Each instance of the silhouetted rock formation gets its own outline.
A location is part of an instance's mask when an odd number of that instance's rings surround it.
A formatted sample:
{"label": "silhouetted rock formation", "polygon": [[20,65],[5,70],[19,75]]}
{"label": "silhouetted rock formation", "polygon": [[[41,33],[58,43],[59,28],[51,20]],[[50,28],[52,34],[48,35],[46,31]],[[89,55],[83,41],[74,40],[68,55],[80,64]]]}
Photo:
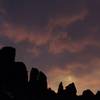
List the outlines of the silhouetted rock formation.
{"label": "silhouetted rock formation", "polygon": [[100,91],[97,91],[96,96],[99,97],[100,97]]}
{"label": "silhouetted rock formation", "polygon": [[83,96],[86,97],[90,97],[94,96],[94,93],[89,89],[83,91]]}
{"label": "silhouetted rock formation", "polygon": [[46,96],[47,90],[47,78],[44,73],[35,68],[32,68],[30,75],[29,88],[30,93],[32,98],[35,97],[36,98],[44,96]]}
{"label": "silhouetted rock formation", "polygon": [[39,73],[38,69],[34,68],[32,68],[30,74],[29,87],[29,92],[30,98],[34,98],[33,97],[37,98],[38,97],[39,87],[38,88],[39,84],[38,81],[39,77]]}
{"label": "silhouetted rock formation", "polygon": [[58,90],[58,94],[62,93],[64,89],[63,90],[63,85],[62,81],[59,85]]}
{"label": "silhouetted rock formation", "polygon": [[14,91],[17,96],[18,98],[18,95],[20,99],[22,96],[22,99],[26,99],[27,98],[28,84],[28,76],[25,64],[21,62],[15,62],[14,69],[13,77],[14,75],[13,80],[13,84],[12,84],[14,87],[13,86],[14,90]]}
{"label": "silhouetted rock formation", "polygon": [[1,49],[0,50],[0,100],[31,100],[35,100],[40,99],[38,100],[51,99],[60,99],[67,100],[67,99],[72,97],[73,98],[77,97],[82,98],[93,97],[97,98],[96,97],[100,98],[100,91],[97,92],[96,95],[90,90],[89,89],[85,90],[81,96],[77,96],[77,90],[74,83],[69,84],[64,90],[63,85],[62,81],[59,85],[58,89],[58,93],[56,93],[50,88],[48,89],[47,83],[47,79],[46,75],[42,72],[35,68],[32,68],[30,74],[30,78],[28,82],[28,75],[26,67],[24,63],[20,62],[16,62],[15,59],[16,52],[15,48],[11,47],[5,47]]}
{"label": "silhouetted rock formation", "polygon": [[53,99],[57,98],[57,94],[50,88],[48,89],[47,90],[47,98],[49,99]]}
{"label": "silhouetted rock formation", "polygon": [[16,52],[15,48],[11,47],[3,47],[0,51],[0,61],[3,61],[0,63],[4,62],[8,62],[8,63],[16,61],[15,60]]}
{"label": "silhouetted rock formation", "polygon": [[58,97],[62,97],[64,93],[63,83],[61,82],[59,85],[58,90],[58,91],[57,95],[58,93]]}
{"label": "silhouetted rock formation", "polygon": [[42,72],[40,70],[39,75],[39,88],[40,96],[45,96],[47,89],[47,79],[46,75]]}
{"label": "silhouetted rock formation", "polygon": [[76,96],[77,91],[74,83],[69,84],[67,87],[66,85],[66,89],[64,91],[64,95],[67,96],[73,96],[71,97]]}
{"label": "silhouetted rock formation", "polygon": [[13,79],[13,75],[15,75],[13,73],[14,69],[13,71],[14,67],[15,53],[15,49],[11,47],[5,47],[1,49],[0,52],[0,89],[3,93],[4,91],[4,94],[12,94],[13,95],[12,88],[13,86],[12,87],[13,81],[12,83]]}
{"label": "silhouetted rock formation", "polygon": [[25,63],[19,62],[15,62],[15,58],[16,52],[15,48],[9,47],[5,47],[1,49],[0,52],[0,92],[5,95],[7,96],[5,97],[9,96],[11,98],[16,99],[20,99],[20,98],[25,100],[26,98],[27,92],[26,94],[27,89],[26,89],[28,85],[28,77],[26,67],[24,64]]}

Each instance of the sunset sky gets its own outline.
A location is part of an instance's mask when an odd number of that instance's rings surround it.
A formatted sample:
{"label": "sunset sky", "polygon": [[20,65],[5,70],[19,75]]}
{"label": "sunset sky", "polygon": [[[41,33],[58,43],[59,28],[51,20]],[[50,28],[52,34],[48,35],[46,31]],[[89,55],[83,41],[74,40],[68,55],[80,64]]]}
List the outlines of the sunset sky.
{"label": "sunset sky", "polygon": [[94,93],[98,90],[100,89],[100,0],[0,0],[0,48],[4,46],[12,46],[16,48],[16,60],[24,62],[27,67],[28,73],[32,67],[34,67],[38,68],[44,72],[47,75],[48,79],[48,87],[50,87],[56,91],[59,83],[62,81],[64,85],[65,86],[72,82],[75,82],[79,94],[81,94],[84,89],[90,88]]}

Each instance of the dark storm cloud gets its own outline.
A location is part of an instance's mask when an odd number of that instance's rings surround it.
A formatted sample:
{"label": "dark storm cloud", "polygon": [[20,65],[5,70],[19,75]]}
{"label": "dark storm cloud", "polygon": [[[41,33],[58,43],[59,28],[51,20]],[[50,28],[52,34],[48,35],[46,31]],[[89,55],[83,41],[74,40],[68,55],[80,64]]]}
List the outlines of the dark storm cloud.
{"label": "dark storm cloud", "polygon": [[53,18],[58,17],[61,15],[62,16],[67,16],[69,17],[75,15],[81,11],[81,9],[84,9],[84,3],[85,5],[84,1],[76,0],[77,1],[69,0],[61,0],[63,1],[59,0],[41,0],[43,1],[39,0],[27,0],[29,1],[25,0],[2,0],[3,4],[3,5],[2,9],[6,11],[7,15],[7,20],[11,21],[11,22],[19,25],[26,26],[30,28],[37,27],[35,28],[40,27],[38,28],[45,27],[47,25],[49,20]]}
{"label": "dark storm cloud", "polygon": [[[27,0],[29,1],[25,0],[4,0],[3,3],[4,4],[3,9],[6,11],[7,15],[7,20],[11,21],[12,23],[20,25],[29,27],[30,28],[43,26],[47,23],[48,17],[48,13],[49,15],[51,11],[49,10],[52,10],[52,2],[53,1],[49,2],[46,0],[40,1],[42,0]],[[36,25],[34,26],[31,25]]]}

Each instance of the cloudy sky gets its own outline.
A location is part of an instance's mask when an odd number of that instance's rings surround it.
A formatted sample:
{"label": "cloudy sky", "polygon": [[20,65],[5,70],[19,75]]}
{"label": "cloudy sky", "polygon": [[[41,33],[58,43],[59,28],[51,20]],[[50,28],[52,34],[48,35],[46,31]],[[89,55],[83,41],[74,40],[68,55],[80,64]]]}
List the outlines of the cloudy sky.
{"label": "cloudy sky", "polygon": [[65,86],[72,82],[75,82],[76,86],[78,89],[78,93],[80,93],[81,94],[83,90],[89,88],[94,92],[100,89],[100,34],[100,0],[0,0],[0,48],[3,46],[11,46],[15,47],[17,51],[16,54],[16,60],[18,61],[22,61],[26,64],[28,72],[29,72],[32,67],[34,67],[38,68],[44,72],[45,72],[48,78],[48,81],[49,87],[53,88],[56,92],[58,85],[61,80]]}

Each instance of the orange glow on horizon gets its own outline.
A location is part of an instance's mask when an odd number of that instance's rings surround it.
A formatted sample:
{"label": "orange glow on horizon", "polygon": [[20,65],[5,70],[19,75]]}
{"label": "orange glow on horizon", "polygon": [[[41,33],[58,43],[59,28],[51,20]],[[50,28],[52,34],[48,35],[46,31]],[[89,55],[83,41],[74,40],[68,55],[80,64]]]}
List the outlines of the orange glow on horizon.
{"label": "orange glow on horizon", "polygon": [[77,89],[77,93],[78,95],[82,94],[82,92],[86,89],[90,89],[95,93],[100,89],[99,86],[100,86],[100,82],[99,77],[97,77],[99,73],[100,76],[100,73],[96,72],[93,74],[93,77],[91,77],[91,74],[90,74],[86,76],[76,76],[72,74],[74,73],[70,73],[72,72],[66,70],[62,70],[58,68],[59,69],[55,68],[57,69],[52,69],[48,74],[48,87],[52,88],[55,92],[57,92],[60,81],[61,82],[62,80],[64,88],[69,84],[73,82],[75,83]]}

